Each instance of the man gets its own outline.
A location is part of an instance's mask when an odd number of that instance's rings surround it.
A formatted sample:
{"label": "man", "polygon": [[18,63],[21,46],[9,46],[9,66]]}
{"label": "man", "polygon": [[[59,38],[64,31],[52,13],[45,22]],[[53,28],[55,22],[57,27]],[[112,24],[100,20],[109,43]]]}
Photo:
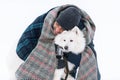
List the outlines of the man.
{"label": "man", "polygon": [[[80,68],[78,72],[78,75],[77,80],[99,80],[100,78],[99,71],[97,65],[96,55],[93,44],[93,38],[95,29],[95,25],[94,24],[90,18],[84,11],[73,5],[63,5],[52,9],[43,15],[37,18],[26,30],[23,34],[19,41],[17,48],[17,50],[16,50],[18,55],[21,59],[25,60],[25,63],[20,66],[16,73],[16,77],[19,79],[27,79],[46,80],[52,80],[53,78],[54,71],[56,67],[55,51],[53,42],[54,38],[57,34],[59,34],[65,30],[69,30],[73,28],[74,26],[78,26],[85,34],[86,42],[88,48],[85,51],[82,55],[80,63]],[[87,57],[86,56],[89,52],[91,53],[91,55],[87,61],[86,62],[84,61]],[[88,63],[93,65],[87,65]],[[92,52],[90,52],[90,51],[92,50]],[[92,61],[89,61],[90,60]]]}

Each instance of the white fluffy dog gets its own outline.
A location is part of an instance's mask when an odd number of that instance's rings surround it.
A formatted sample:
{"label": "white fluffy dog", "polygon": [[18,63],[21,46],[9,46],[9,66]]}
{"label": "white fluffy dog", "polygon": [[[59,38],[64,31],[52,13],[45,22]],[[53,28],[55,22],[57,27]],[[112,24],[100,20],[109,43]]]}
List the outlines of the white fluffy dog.
{"label": "white fluffy dog", "polygon": [[[59,34],[56,36],[54,42],[55,40],[55,44],[59,46],[62,50],[62,52],[68,53],[71,52],[75,54],[76,55],[80,54],[84,49],[86,44],[85,45],[85,40],[83,32],[76,26],[74,28],[68,31],[64,31],[60,34]],[[64,68],[58,69],[56,69],[54,75],[54,79],[52,80],[65,80],[65,74],[66,76],[65,71],[65,66]],[[67,60],[68,64],[68,68],[70,72],[74,67],[75,65],[68,61]],[[75,78],[68,74],[67,80],[75,80]]]}

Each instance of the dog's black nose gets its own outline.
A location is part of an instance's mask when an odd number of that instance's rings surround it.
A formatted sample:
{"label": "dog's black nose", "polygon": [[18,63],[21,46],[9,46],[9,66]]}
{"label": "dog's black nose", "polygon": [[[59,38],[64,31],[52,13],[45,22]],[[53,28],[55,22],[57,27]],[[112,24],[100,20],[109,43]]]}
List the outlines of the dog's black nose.
{"label": "dog's black nose", "polygon": [[65,46],[64,49],[67,50],[68,50],[68,46]]}

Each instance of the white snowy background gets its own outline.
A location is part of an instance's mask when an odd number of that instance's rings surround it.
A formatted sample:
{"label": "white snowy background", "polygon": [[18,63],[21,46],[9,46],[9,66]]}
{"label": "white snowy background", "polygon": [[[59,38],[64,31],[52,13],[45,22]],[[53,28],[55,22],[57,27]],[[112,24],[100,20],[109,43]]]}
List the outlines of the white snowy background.
{"label": "white snowy background", "polygon": [[65,4],[72,4],[76,5],[87,12],[90,16],[94,22],[96,26],[96,31],[94,40],[95,48],[97,52],[97,55],[99,68],[101,75],[101,80],[120,80],[120,50],[119,52],[120,46],[120,21],[120,1],[118,0],[0,0],[0,57],[0,80],[14,80],[13,78],[14,72],[10,72],[13,71],[15,71],[16,65],[18,62],[19,64],[19,59],[15,51],[17,43],[24,30],[26,29],[28,25],[32,23],[35,19],[36,17],[42,14],[52,8],[56,6],[59,6]]}

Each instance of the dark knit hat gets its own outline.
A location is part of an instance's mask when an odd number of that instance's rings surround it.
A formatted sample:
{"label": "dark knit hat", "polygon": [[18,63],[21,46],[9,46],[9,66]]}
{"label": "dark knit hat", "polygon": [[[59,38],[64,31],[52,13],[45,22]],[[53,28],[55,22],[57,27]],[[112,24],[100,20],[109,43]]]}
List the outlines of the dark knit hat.
{"label": "dark knit hat", "polygon": [[80,21],[81,17],[80,13],[78,9],[74,7],[68,7],[68,8],[60,12],[60,13],[56,20],[61,27],[66,30],[70,30],[71,29],[75,26],[79,26],[78,25]]}

